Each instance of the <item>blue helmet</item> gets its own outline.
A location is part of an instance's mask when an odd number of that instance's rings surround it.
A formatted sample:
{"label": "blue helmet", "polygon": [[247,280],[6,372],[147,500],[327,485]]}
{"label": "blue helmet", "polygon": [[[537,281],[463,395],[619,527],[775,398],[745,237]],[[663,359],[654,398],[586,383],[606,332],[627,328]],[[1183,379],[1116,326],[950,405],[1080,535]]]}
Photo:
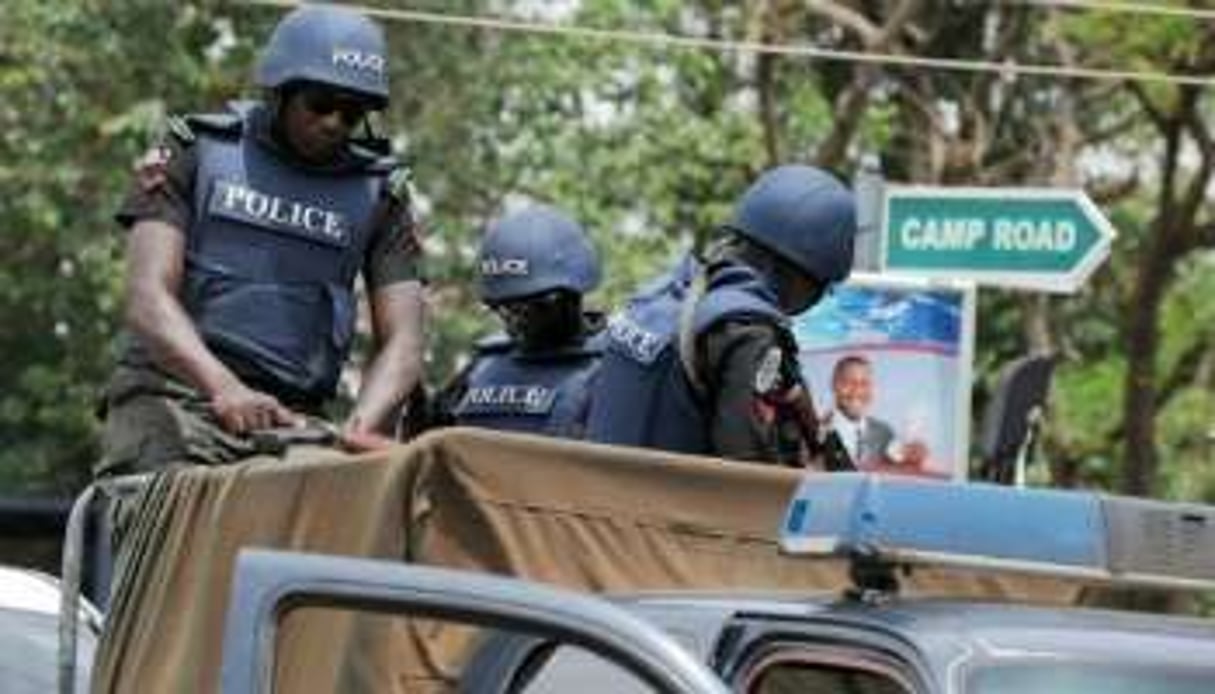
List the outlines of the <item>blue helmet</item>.
{"label": "blue helmet", "polygon": [[274,89],[295,81],[309,81],[345,89],[370,98],[380,108],[388,103],[387,51],[383,32],[375,22],[353,10],[333,5],[307,4],[292,11],[277,24],[261,56],[256,73],[258,86]]}
{"label": "blue helmet", "polygon": [[766,171],[751,185],[738,202],[729,228],[777,254],[817,280],[824,282],[836,282],[848,277],[853,261],[854,239],[857,230],[855,201],[851,192],[830,173],[814,167],[802,165],[784,165]]}
{"label": "blue helmet", "polygon": [[600,281],[600,262],[581,225],[562,212],[549,206],[538,205],[490,223],[481,246],[477,266],[479,292],[483,302],[494,303],[526,297],[558,289],[564,289],[579,294],[593,290]]}

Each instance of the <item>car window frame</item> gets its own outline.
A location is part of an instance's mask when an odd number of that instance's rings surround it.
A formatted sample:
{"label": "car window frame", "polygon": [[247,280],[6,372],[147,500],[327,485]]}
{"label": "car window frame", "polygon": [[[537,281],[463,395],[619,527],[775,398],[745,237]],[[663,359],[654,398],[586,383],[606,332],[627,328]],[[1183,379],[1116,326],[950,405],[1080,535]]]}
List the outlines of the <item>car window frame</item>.
{"label": "car window frame", "polygon": [[905,694],[925,694],[925,690],[920,687],[914,673],[914,668],[894,655],[871,649],[847,645],[788,640],[779,640],[766,644],[763,649],[752,656],[747,664],[738,671],[737,679],[731,684],[739,694],[754,694],[753,689],[769,669],[788,664],[828,666],[839,669],[848,669],[884,677],[902,688]]}
{"label": "car window frame", "polygon": [[774,649],[827,650],[840,650],[894,665],[909,683],[912,694],[932,694],[941,690],[942,684],[932,666],[932,661],[921,647],[905,635],[878,625],[822,618],[818,616],[793,618],[758,614],[740,614],[729,627],[741,630],[736,649],[727,662],[717,663],[715,670],[737,691],[740,683],[759,661]]}
{"label": "car window frame", "polygon": [[372,559],[245,547],[238,555],[225,619],[220,689],[226,694],[271,692],[275,685],[277,633],[280,621],[291,611],[309,608],[326,608],[444,620],[488,628],[514,630],[583,647],[633,673],[659,693],[730,694],[726,682],[658,628],[599,597],[532,581],[469,571]]}
{"label": "car window frame", "polygon": [[[594,656],[600,659],[604,665],[615,667],[623,673],[627,673],[635,680],[635,684],[646,687],[649,692],[657,693],[653,686],[638,677],[637,674],[577,644],[563,643],[551,639],[547,639],[542,642],[535,643],[516,655],[517,665],[508,674],[507,681],[499,691],[502,694],[527,694],[529,690],[554,662],[554,658],[564,649],[570,648],[580,650],[586,655]],[[460,694],[474,694],[472,689]],[[588,690],[594,692],[594,686]],[[615,690],[604,688],[609,692]]]}

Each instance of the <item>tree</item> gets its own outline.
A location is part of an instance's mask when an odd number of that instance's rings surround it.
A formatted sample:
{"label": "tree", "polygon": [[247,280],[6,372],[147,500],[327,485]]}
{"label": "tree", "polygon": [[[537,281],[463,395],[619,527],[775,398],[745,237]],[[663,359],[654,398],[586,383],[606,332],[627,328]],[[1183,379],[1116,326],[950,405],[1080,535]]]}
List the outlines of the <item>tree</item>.
{"label": "tree", "polygon": [[[1118,263],[1117,288],[1119,304],[1126,307],[1117,332],[1126,360],[1122,391],[1122,418],[1115,431],[1121,435],[1125,460],[1119,486],[1126,493],[1149,496],[1158,491],[1161,465],[1158,416],[1199,374],[1198,366],[1209,361],[1212,347],[1210,330],[1186,330],[1180,350],[1168,355],[1161,349],[1166,337],[1163,327],[1171,290],[1186,271],[1209,272],[1209,265],[1191,259],[1199,252],[1215,247],[1215,226],[1207,196],[1215,166],[1215,147],[1207,124],[1210,113],[1210,96],[1199,86],[1150,86],[1135,82],[1126,83],[1122,97],[1132,103],[1149,133],[1134,154],[1154,153],[1153,168],[1143,186],[1146,206],[1142,225],[1121,242],[1126,251],[1134,254],[1133,261]],[[1159,66],[1172,73],[1211,74],[1215,64],[1210,30],[1183,20],[1106,17],[1075,19],[1066,28],[1086,60]]]}
{"label": "tree", "polygon": [[[1050,348],[1063,354],[1045,450],[1056,483],[1113,486],[1121,479],[1129,492],[1215,497],[1215,474],[1201,467],[1215,452],[1200,434],[1214,420],[1211,309],[1199,298],[1212,290],[1212,220],[1205,193],[1211,174],[1208,98],[1205,90],[853,64],[780,55],[682,49],[389,21],[394,104],[379,124],[415,171],[433,285],[432,382],[442,381],[461,362],[475,336],[494,328],[473,292],[471,259],[486,221],[531,199],[557,204],[584,220],[605,259],[607,282],[592,302],[610,309],[681,249],[701,244],[727,217],[733,200],[760,169],[782,160],[814,160],[848,175],[863,152],[881,151],[890,179],[915,183],[1083,186],[1108,206],[1121,236],[1110,266],[1078,297],[1051,299],[984,291],[978,360],[980,374],[1029,349]],[[281,10],[209,0],[172,4],[154,0],[119,2],[9,0],[0,34],[0,175],[3,266],[0,270],[0,347],[7,361],[0,379],[0,487],[59,490],[80,484],[97,452],[93,406],[110,364],[106,348],[116,329],[122,239],[109,219],[127,183],[130,162],[155,136],[165,113],[210,110],[247,90],[255,54]],[[1212,72],[1210,31],[1189,20],[1052,11],[1022,3],[967,3],[948,0],[582,0],[557,19],[582,25],[923,56]],[[505,0],[433,1],[431,7],[448,13],[509,15],[534,10],[537,3]]]}
{"label": "tree", "polygon": [[[206,55],[226,37],[222,18],[210,3],[170,5],[148,0],[105,4],[101,13],[93,2],[70,0],[53,3],[13,0],[5,4],[5,21],[0,24],[0,126],[5,134],[0,140],[0,216],[5,232],[0,238],[0,320],[6,327],[0,337],[6,367],[0,371],[0,484],[10,489],[63,490],[81,485],[98,454],[94,411],[109,363],[107,358],[119,293],[118,259],[121,241],[110,218],[128,176],[131,161],[150,140],[168,103],[187,108],[226,88],[222,61]],[[150,36],[164,37],[168,44],[144,40]],[[165,51],[163,45],[180,45],[182,50]]]}

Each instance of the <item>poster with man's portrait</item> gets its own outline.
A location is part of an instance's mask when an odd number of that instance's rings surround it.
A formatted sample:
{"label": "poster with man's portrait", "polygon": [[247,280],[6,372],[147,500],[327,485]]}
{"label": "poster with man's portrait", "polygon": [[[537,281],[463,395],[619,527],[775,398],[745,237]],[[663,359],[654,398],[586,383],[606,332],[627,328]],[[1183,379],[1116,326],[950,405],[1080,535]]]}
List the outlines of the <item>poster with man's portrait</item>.
{"label": "poster with man's portrait", "polygon": [[838,286],[818,305],[794,319],[794,333],[799,346],[802,372],[819,412],[861,470],[908,474],[961,481],[967,476],[974,331],[975,294],[973,285],[861,274]]}

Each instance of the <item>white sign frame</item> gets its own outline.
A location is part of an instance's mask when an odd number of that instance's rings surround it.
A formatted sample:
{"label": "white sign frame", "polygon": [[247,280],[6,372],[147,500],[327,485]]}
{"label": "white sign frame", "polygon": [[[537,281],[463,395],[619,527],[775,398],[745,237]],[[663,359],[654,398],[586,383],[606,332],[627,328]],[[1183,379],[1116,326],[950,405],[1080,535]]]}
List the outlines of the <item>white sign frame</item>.
{"label": "white sign frame", "polygon": [[[922,277],[900,274],[881,274],[854,272],[844,286],[898,292],[944,292],[957,295],[960,307],[960,322],[956,358],[957,362],[956,379],[952,396],[952,412],[943,414],[957,419],[950,448],[953,466],[946,478],[956,482],[965,482],[969,477],[972,412],[971,399],[974,377],[974,362],[977,321],[977,288],[975,282]],[[824,376],[829,380],[830,374],[812,373],[809,380],[812,391],[821,393]],[[816,405],[824,412],[831,403],[816,396]],[[807,349],[799,343],[799,353],[812,352],[818,348]],[[793,319],[795,323],[804,319],[812,310]],[[856,350],[864,353],[863,347]]]}

